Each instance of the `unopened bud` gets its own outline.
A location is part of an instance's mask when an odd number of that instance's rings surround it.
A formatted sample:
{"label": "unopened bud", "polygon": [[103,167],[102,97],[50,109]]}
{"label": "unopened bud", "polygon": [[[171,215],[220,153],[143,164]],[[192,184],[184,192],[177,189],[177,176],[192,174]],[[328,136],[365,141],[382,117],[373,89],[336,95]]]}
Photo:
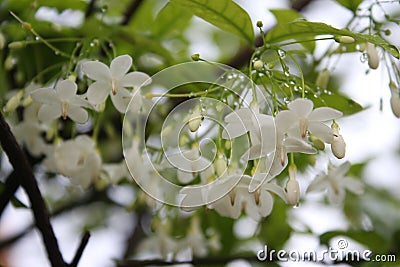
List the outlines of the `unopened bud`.
{"label": "unopened bud", "polygon": [[333,130],[333,140],[331,144],[331,148],[333,155],[339,159],[340,159],[344,158],[346,150],[346,144],[342,136],[342,135],[339,134],[339,127],[337,123],[335,122],[334,122],[331,127]]}
{"label": "unopened bud", "polygon": [[368,64],[371,69],[377,69],[379,66],[380,59],[379,58],[378,52],[376,48],[372,43],[368,43],[367,46],[366,50],[368,57]]}
{"label": "unopened bud", "polygon": [[76,75],[72,74],[70,75],[69,75],[67,79],[72,81],[75,82],[76,80]]}
{"label": "unopened bud", "polygon": [[5,41],[6,43],[4,35],[0,32],[0,49],[1,51],[4,47],[5,45]]}
{"label": "unopened bud", "polygon": [[[187,143],[188,145],[189,140],[188,136],[186,134],[182,134],[179,139],[179,146],[182,147],[186,146]],[[165,134],[164,131],[163,133]]]}
{"label": "unopened bud", "polygon": [[263,22],[261,21],[257,21],[256,25],[258,28],[262,28],[263,26]]}
{"label": "unopened bud", "polygon": [[4,68],[9,71],[9,70],[13,69],[13,68],[15,65],[17,61],[16,60],[13,56],[10,55],[9,54],[5,60],[4,64]]}
{"label": "unopened bud", "polygon": [[203,121],[204,117],[202,115],[199,107],[196,107],[191,116],[190,115],[189,124],[189,128],[191,132],[196,132],[200,126],[202,121]]}
{"label": "unopened bud", "polygon": [[193,61],[199,61],[200,59],[200,54],[196,53],[197,54],[193,54],[191,57]]}
{"label": "unopened bud", "polygon": [[17,50],[18,49],[22,48],[26,46],[26,42],[24,41],[15,41],[17,42],[12,42],[8,44],[8,48],[11,49]]}
{"label": "unopened bud", "polygon": [[12,112],[16,110],[20,103],[20,101],[23,95],[23,91],[21,90],[14,95],[14,96],[9,99],[4,108],[4,111],[7,112]]}
{"label": "unopened bud", "polygon": [[392,111],[394,115],[398,118],[400,118],[400,99],[399,92],[395,90],[392,90],[390,101]]}
{"label": "unopened bud", "polygon": [[298,205],[300,197],[300,187],[298,182],[296,178],[296,168],[294,165],[290,165],[289,168],[289,180],[286,185],[287,200],[288,204],[293,206]]}
{"label": "unopened bud", "polygon": [[26,22],[22,22],[22,26],[24,29],[29,31],[33,29],[32,28],[31,24]]}
{"label": "unopened bud", "polygon": [[217,158],[214,163],[214,168],[215,166],[216,173],[218,177],[222,176],[225,172],[227,168],[227,162],[223,154],[218,154]]}
{"label": "unopened bud", "polygon": [[225,143],[225,148],[226,150],[230,150],[231,148],[231,141],[230,140],[226,140]]}
{"label": "unopened bud", "polygon": [[355,42],[355,39],[353,37],[349,36],[338,36],[340,37],[335,37],[335,41],[340,43],[343,44],[351,44]]}
{"label": "unopened bud", "polygon": [[323,90],[325,90],[327,87],[329,81],[330,75],[330,71],[326,68],[324,68],[318,75],[316,81],[316,86]]}
{"label": "unopened bud", "polygon": [[259,60],[256,60],[253,64],[253,68],[258,71],[262,70],[262,69],[264,65],[263,61]]}
{"label": "unopened bud", "polygon": [[325,144],[322,140],[315,136],[311,134],[310,136],[310,140],[318,150],[324,150],[325,148]]}

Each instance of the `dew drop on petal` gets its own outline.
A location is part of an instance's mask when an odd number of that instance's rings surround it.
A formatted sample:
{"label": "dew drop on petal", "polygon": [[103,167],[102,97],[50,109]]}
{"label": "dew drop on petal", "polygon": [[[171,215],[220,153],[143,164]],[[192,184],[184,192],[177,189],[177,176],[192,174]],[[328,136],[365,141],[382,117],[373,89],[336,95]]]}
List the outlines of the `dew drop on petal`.
{"label": "dew drop on petal", "polygon": [[286,52],[283,50],[280,49],[276,52],[278,52],[279,57],[283,58],[282,59],[286,57]]}
{"label": "dew drop on petal", "polygon": [[366,63],[364,62],[368,61],[368,54],[366,53],[362,53],[360,57],[360,61],[363,63]]}

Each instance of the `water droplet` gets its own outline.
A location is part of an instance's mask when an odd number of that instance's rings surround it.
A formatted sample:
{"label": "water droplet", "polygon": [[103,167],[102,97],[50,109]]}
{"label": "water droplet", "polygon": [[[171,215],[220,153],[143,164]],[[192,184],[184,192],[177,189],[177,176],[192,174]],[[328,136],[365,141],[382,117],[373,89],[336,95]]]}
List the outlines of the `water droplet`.
{"label": "water droplet", "polygon": [[37,35],[35,38],[36,41],[39,41],[40,39]]}
{"label": "water droplet", "polygon": [[189,94],[189,97],[193,97],[194,95],[193,91],[192,93],[191,91]]}
{"label": "water droplet", "polygon": [[227,77],[228,80],[231,80],[233,77],[233,75],[229,74]]}
{"label": "water droplet", "polygon": [[356,44],[355,48],[357,48],[355,49],[359,51],[361,48],[360,44]]}
{"label": "water droplet", "polygon": [[290,103],[290,99],[286,97],[284,97],[283,100],[285,103],[286,104]]}
{"label": "water droplet", "polygon": [[277,50],[278,54],[282,59],[286,57],[286,52],[283,50],[279,49]]}
{"label": "water droplet", "polygon": [[288,77],[290,76],[290,72],[286,70],[285,72],[284,70],[284,74],[287,78]]}
{"label": "water droplet", "polygon": [[90,47],[94,47],[95,46],[94,42],[91,42],[90,45]]}
{"label": "water droplet", "polygon": [[360,61],[363,63],[366,63],[364,62],[368,61],[368,54],[366,53],[362,53],[360,57]]}
{"label": "water droplet", "polygon": [[293,80],[290,80],[289,83],[289,84],[293,86],[297,83]]}
{"label": "water droplet", "polygon": [[56,54],[54,55],[58,55],[56,56],[60,55],[60,53],[57,49],[54,53]]}
{"label": "water droplet", "polygon": [[289,88],[290,87],[288,83],[283,83],[283,86],[287,88]]}
{"label": "water droplet", "polygon": [[299,86],[294,86],[293,90],[296,92],[300,91]]}
{"label": "water droplet", "polygon": [[313,96],[314,98],[318,98],[320,96],[318,94],[314,93]]}

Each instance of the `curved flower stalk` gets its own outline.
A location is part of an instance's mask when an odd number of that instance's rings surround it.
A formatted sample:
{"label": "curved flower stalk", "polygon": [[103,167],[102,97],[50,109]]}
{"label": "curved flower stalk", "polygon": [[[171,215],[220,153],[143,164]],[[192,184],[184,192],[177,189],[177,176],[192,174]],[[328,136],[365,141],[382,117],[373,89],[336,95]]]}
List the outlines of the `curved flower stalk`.
{"label": "curved flower stalk", "polygon": [[[142,86],[148,85],[151,81],[150,77],[146,74],[142,72],[128,72],[132,65],[132,58],[128,55],[121,55],[111,61],[110,67],[98,61],[88,61],[82,64],[82,71],[91,79],[96,81],[90,85],[87,92],[88,101],[95,106],[105,102],[109,94],[115,107],[119,112],[123,113],[125,112],[132,97],[134,97],[134,105],[135,109],[140,109],[144,100],[143,98],[137,90]],[[126,90],[130,87],[132,87],[133,91]]]}
{"label": "curved flower stalk", "polygon": [[57,118],[62,117],[64,120],[68,117],[78,123],[85,123],[88,119],[88,112],[83,108],[93,108],[81,95],[77,95],[77,84],[70,80],[64,80],[56,84],[55,90],[51,88],[41,88],[33,91],[31,94],[32,99],[37,102],[42,104],[38,112],[38,117],[40,121],[49,122]]}
{"label": "curved flower stalk", "polygon": [[317,192],[326,191],[329,202],[335,204],[339,204],[343,202],[347,190],[359,195],[364,192],[364,185],[360,181],[350,177],[345,176],[349,170],[351,166],[350,162],[347,161],[337,167],[329,165],[327,173],[323,172],[318,175],[312,182],[308,187],[307,192]]}

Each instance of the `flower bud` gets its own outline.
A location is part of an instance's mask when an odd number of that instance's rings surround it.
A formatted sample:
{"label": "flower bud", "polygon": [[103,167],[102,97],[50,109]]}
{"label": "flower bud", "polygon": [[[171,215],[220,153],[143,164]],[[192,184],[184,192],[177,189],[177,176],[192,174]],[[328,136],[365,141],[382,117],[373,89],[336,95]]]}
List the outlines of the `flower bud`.
{"label": "flower bud", "polygon": [[258,71],[262,70],[264,64],[263,61],[259,60],[256,60],[253,64],[253,68]]}
{"label": "flower bud", "polygon": [[337,123],[335,122],[334,122],[331,127],[333,130],[333,140],[331,144],[331,148],[333,155],[339,159],[340,159],[344,158],[346,150],[346,144],[342,136],[342,135],[339,134],[339,127]]}
{"label": "flower bud", "polygon": [[376,69],[378,68],[380,59],[379,58],[378,52],[376,48],[372,43],[368,43],[367,46],[366,50],[368,57],[368,64],[371,69]]}
{"label": "flower bud", "polygon": [[193,54],[191,57],[193,61],[199,61],[200,59],[200,54],[196,53],[197,54]]}
{"label": "flower bud", "polygon": [[355,39],[353,37],[349,36],[341,36],[339,37],[335,37],[335,41],[336,41],[342,44],[351,44],[355,42]]}
{"label": "flower bud", "polygon": [[296,168],[294,165],[290,165],[289,168],[289,180],[286,185],[287,200],[288,204],[293,206],[298,205],[300,197],[300,187],[295,175],[296,173]]}
{"label": "flower bud", "polygon": [[327,87],[329,80],[330,75],[330,71],[326,68],[325,67],[318,75],[316,81],[316,86],[323,90],[325,90]]}
{"label": "flower bud", "polygon": [[400,118],[400,98],[399,93],[394,90],[391,91],[391,95],[390,102],[392,111],[394,115],[398,118]]}
{"label": "flower bud", "polygon": [[196,107],[189,119],[189,128],[191,132],[196,132],[200,126],[202,121],[203,121],[204,117],[202,115],[199,107]]}
{"label": "flower bud", "polygon": [[21,90],[9,99],[4,108],[4,111],[7,112],[12,112],[16,110],[19,105],[21,99],[23,95],[23,91]]}
{"label": "flower bud", "polygon": [[8,44],[8,48],[12,50],[14,49],[15,50],[22,48],[26,46],[26,42],[24,41],[14,41],[16,42],[12,42]]}
{"label": "flower bud", "polygon": [[227,168],[227,162],[224,156],[224,155],[219,153],[216,160],[215,159],[214,165],[216,172],[216,173],[218,177],[222,176],[225,172]]}
{"label": "flower bud", "polygon": [[263,26],[263,22],[261,21],[257,21],[256,26],[260,28],[264,27]]}
{"label": "flower bud", "polygon": [[29,31],[33,29],[32,28],[31,24],[26,22],[22,22],[22,26],[24,29]]}
{"label": "flower bud", "polygon": [[310,138],[310,140],[318,150],[324,150],[325,148],[325,144],[322,140],[315,136],[311,134],[309,140]]}
{"label": "flower bud", "polygon": [[8,71],[14,68],[14,67],[17,62],[17,61],[13,56],[9,55],[8,55],[4,62],[4,68]]}
{"label": "flower bud", "polygon": [[0,50],[2,50],[4,48],[5,44],[6,40],[5,42],[5,38],[3,34],[2,33],[1,31],[0,34]]}

